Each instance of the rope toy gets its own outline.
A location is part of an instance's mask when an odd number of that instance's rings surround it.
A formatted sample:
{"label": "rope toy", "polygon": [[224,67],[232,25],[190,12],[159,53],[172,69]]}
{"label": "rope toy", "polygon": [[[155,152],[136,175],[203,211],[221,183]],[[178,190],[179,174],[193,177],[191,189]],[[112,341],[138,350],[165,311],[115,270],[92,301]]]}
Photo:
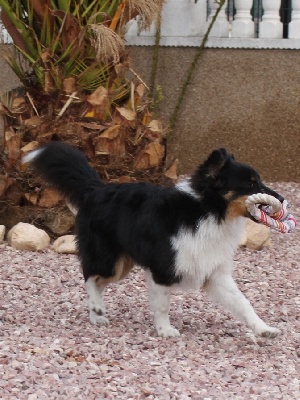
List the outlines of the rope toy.
{"label": "rope toy", "polygon": [[289,204],[285,199],[282,204],[279,200],[272,196],[265,194],[260,193],[249,196],[245,202],[246,207],[249,212],[258,222],[275,229],[282,233],[289,233],[294,230],[296,225],[296,221],[293,215],[289,213],[288,209],[291,208]]}

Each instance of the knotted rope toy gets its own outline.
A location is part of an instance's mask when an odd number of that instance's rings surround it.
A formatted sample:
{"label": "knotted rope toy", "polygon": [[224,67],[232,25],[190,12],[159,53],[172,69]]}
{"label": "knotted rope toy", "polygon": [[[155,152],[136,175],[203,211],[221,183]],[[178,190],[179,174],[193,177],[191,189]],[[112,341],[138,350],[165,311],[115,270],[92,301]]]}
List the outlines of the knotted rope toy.
{"label": "knotted rope toy", "polygon": [[294,230],[296,225],[296,221],[293,215],[289,213],[288,209],[291,208],[289,204],[285,199],[282,204],[279,200],[272,196],[265,194],[260,193],[249,196],[245,202],[246,207],[249,212],[258,222],[275,229],[282,233],[289,233]]}

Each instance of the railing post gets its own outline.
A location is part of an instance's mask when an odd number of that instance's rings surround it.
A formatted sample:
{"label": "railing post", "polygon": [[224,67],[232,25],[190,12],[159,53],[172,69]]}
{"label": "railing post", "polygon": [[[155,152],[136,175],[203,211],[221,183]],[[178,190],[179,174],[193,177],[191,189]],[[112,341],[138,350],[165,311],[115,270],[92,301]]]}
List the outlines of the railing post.
{"label": "railing post", "polygon": [[[217,18],[213,26],[209,36],[212,37],[228,37],[229,35],[229,23],[227,19],[226,10],[228,0],[226,0],[224,5],[223,5],[222,9]],[[214,0],[209,0],[210,12],[209,16],[208,17],[208,27],[211,22],[219,6]]]}
{"label": "railing post", "polygon": [[292,19],[289,25],[289,38],[295,38],[300,39],[300,5],[299,0],[293,0],[292,3]]}
{"label": "railing post", "polygon": [[280,20],[279,10],[280,8],[281,0],[263,0],[263,7],[264,13],[259,28],[259,38],[283,38],[283,26]]}
{"label": "railing post", "polygon": [[249,37],[254,38],[254,23],[251,16],[250,11],[252,6],[253,0],[235,0],[235,4],[236,12],[234,20],[232,24],[232,37],[244,38]]}

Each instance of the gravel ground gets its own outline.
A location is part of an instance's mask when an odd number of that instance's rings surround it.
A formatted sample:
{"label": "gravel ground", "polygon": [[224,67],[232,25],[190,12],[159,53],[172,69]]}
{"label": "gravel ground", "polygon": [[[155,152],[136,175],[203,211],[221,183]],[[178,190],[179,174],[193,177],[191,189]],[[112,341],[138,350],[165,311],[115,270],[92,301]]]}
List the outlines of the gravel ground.
{"label": "gravel ground", "polygon": [[[235,259],[236,268],[235,275],[240,287],[266,322],[281,329],[283,334],[274,339],[254,338],[250,331],[221,309],[214,306],[200,293],[174,294],[171,312],[171,321],[182,333],[180,338],[163,339],[156,336],[153,330],[152,319],[148,309],[147,297],[142,272],[138,268],[120,285],[111,286],[105,296],[111,324],[106,327],[95,327],[89,323],[84,286],[76,257],[71,255],[59,255],[50,250],[42,253],[23,252],[15,251],[5,244],[0,247],[1,284],[0,313],[0,399],[7,399],[160,399],[206,399],[300,399],[299,376],[299,363],[300,351],[299,342],[300,234],[299,229],[288,235],[272,233],[272,246],[259,252],[243,249],[239,250]],[[293,213],[300,221],[300,184],[277,183],[272,185],[293,204]]]}

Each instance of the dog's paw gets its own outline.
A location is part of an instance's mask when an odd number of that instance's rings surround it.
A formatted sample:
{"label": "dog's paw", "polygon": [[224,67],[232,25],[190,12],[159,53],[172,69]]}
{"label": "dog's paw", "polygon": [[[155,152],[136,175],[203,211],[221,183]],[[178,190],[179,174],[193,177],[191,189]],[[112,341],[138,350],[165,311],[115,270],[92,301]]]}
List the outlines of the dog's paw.
{"label": "dog's paw", "polygon": [[260,334],[260,336],[265,337],[273,338],[277,336],[277,335],[281,333],[281,331],[280,330],[276,328],[268,327],[268,329],[267,330],[263,330]]}
{"label": "dog's paw", "polygon": [[254,332],[260,336],[268,338],[273,338],[277,336],[277,335],[281,333],[281,331],[279,329],[268,326],[265,327],[261,329]]}
{"label": "dog's paw", "polygon": [[163,337],[179,337],[180,335],[179,331],[175,328],[170,325],[169,326],[163,327],[158,327],[156,328],[158,336]]}
{"label": "dog's paw", "polygon": [[109,321],[107,317],[103,314],[94,310],[90,310],[89,316],[90,320],[91,323],[95,325],[108,325],[109,323]]}

